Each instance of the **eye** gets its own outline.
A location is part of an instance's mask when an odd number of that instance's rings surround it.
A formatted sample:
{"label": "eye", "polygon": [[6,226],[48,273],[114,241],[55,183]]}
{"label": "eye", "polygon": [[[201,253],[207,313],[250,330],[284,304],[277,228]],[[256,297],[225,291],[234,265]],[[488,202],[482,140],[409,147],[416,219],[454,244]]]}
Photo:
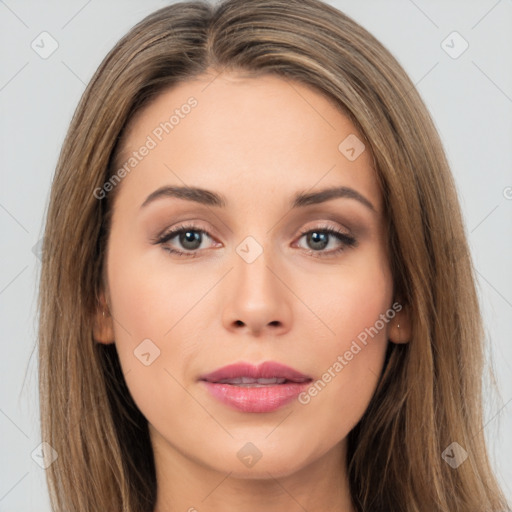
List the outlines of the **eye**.
{"label": "eye", "polygon": [[[183,225],[164,233],[154,241],[156,243],[162,245],[163,249],[171,253],[179,256],[196,257],[205,235],[209,238],[211,238],[205,230],[201,229],[194,225]],[[177,249],[168,243],[176,237],[181,246],[185,251]]]}
{"label": "eye", "polygon": [[[319,226],[319,227],[301,232],[299,240],[305,237],[307,242],[312,248],[305,248],[306,253],[315,257],[328,257],[336,255],[346,249],[357,245],[356,239],[344,232],[335,228],[327,226]],[[154,240],[154,243],[162,245],[163,249],[172,254],[193,258],[198,256],[204,237],[212,238],[207,232],[197,226],[192,224],[188,225],[183,225],[165,232]],[[338,247],[328,251],[323,250],[330,245],[331,241],[337,242]],[[183,250],[169,243],[175,238]]]}
{"label": "eye", "polygon": [[[314,248],[310,249],[306,248],[307,253],[316,257],[330,257],[338,254],[347,248],[353,247],[357,245],[357,242],[355,238],[340,230],[327,226],[321,226],[301,232],[301,236],[299,240],[305,237],[308,244]],[[329,245],[333,238],[338,242],[338,247],[328,251],[323,250]]]}

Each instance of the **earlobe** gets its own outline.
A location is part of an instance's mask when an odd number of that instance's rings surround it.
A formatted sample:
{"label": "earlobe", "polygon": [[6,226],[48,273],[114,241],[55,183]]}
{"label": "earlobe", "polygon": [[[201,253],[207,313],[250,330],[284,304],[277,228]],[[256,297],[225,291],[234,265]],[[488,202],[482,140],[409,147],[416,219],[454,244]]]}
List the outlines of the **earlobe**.
{"label": "earlobe", "polygon": [[391,322],[389,326],[388,335],[389,340],[394,343],[399,344],[404,344],[409,342],[411,338],[411,325],[410,316],[409,312],[407,308],[403,308],[401,311],[397,312],[395,316]]}
{"label": "earlobe", "polygon": [[95,341],[105,344],[109,344],[114,342],[114,338],[113,319],[108,308],[104,295],[102,295],[98,305],[97,310],[94,316],[93,325],[93,336]]}

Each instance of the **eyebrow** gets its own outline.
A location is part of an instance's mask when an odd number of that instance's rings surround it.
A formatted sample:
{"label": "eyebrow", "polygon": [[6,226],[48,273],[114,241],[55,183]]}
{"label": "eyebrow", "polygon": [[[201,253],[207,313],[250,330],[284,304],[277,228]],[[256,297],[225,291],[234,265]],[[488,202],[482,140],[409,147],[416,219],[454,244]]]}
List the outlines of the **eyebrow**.
{"label": "eyebrow", "polygon": [[[208,190],[196,187],[182,186],[164,186],[151,193],[142,204],[141,209],[157,199],[166,198],[176,198],[194,202],[208,206],[224,208],[227,206],[228,202],[224,195]],[[337,198],[343,198],[354,199],[376,213],[376,209],[368,199],[355,190],[349,187],[339,186],[341,187],[332,187],[309,193],[305,192],[297,192],[291,201],[291,208],[294,209],[322,203]]]}

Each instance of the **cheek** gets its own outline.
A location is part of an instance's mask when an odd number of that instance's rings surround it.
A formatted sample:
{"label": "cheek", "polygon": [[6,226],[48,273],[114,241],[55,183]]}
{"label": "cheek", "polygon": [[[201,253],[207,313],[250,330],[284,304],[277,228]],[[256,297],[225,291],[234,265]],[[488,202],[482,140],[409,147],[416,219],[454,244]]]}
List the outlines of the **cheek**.
{"label": "cheek", "polygon": [[[295,287],[301,289],[301,297],[315,315],[308,315],[310,323],[321,321],[323,327],[318,331],[322,336],[315,348],[320,345],[327,351],[342,350],[368,328],[374,326],[380,315],[386,312],[391,307],[393,287],[392,276],[381,251],[374,250],[366,254],[356,255],[350,263],[340,265],[326,276],[311,275],[298,276]],[[379,322],[384,338],[387,331],[387,323],[384,330]]]}
{"label": "cheek", "polygon": [[177,324],[193,307],[204,292],[205,285],[203,281],[191,279],[177,269],[173,269],[172,264],[168,264],[162,256],[157,266],[151,259],[146,257],[138,249],[122,251],[114,246],[109,256],[109,285],[114,314],[117,322],[115,326],[116,334],[116,341],[123,342],[127,339],[127,330],[130,334],[131,343],[148,337],[161,345],[172,336],[171,332]]}
{"label": "cheek", "polygon": [[[134,396],[148,392],[150,386],[160,387],[163,382],[170,379],[164,368],[175,374],[175,369],[170,367],[168,363],[176,359],[173,355],[186,353],[186,339],[173,336],[180,327],[178,322],[191,308],[193,295],[180,293],[181,288],[179,279],[165,279],[161,270],[150,264],[140,255],[138,249],[130,249],[129,243],[122,247],[114,237],[108,257],[108,269],[109,287],[114,323],[115,344],[127,381],[135,384],[130,390]],[[168,343],[172,338],[174,343]],[[164,383],[169,388],[169,382]]]}
{"label": "cheek", "polygon": [[[186,316],[198,299],[196,294],[183,287],[186,283],[179,275],[166,277],[161,268],[150,265],[143,257],[138,257],[137,251],[121,250],[113,245],[108,262],[109,289],[113,308],[115,343],[127,386],[134,401],[144,416],[153,420],[157,420],[176,429],[179,423],[171,411],[184,410],[195,405],[180,384],[183,380],[183,370],[194,346],[194,340],[189,336],[180,335],[181,330],[187,326]],[[194,414],[201,415],[199,405]]]}
{"label": "cheek", "polygon": [[392,279],[389,271],[380,258],[374,258],[357,268],[353,268],[346,272],[340,272],[332,280],[328,293],[314,299],[316,303],[312,308],[323,312],[322,321],[329,326],[329,330],[325,329],[326,334],[315,343],[316,379],[298,400],[313,418],[323,418],[323,424],[333,438],[346,435],[355,425],[364,413],[376,388],[384,362],[388,339],[388,327],[395,313],[392,307]]}

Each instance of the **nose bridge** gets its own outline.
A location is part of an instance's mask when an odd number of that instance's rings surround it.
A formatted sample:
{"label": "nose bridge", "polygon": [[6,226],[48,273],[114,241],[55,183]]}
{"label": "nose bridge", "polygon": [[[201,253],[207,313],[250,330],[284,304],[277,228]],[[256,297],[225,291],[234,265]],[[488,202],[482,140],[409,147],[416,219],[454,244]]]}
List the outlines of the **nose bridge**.
{"label": "nose bridge", "polygon": [[275,293],[279,293],[275,282],[276,278],[270,270],[272,263],[275,259],[272,254],[272,244],[270,236],[265,236],[262,232],[256,240],[255,236],[249,235],[239,243],[235,250],[237,256],[235,259],[235,276],[234,276],[239,293],[249,293],[253,298],[253,300],[257,298],[268,302]]}
{"label": "nose bridge", "polygon": [[286,288],[277,276],[274,266],[280,267],[273,252],[271,238],[263,233],[255,236],[249,235],[235,247],[234,268],[230,275],[229,283],[225,291],[226,299],[223,316],[227,328],[243,324],[253,331],[259,331],[270,325],[284,327],[289,324],[290,316],[290,305],[286,296]]}

